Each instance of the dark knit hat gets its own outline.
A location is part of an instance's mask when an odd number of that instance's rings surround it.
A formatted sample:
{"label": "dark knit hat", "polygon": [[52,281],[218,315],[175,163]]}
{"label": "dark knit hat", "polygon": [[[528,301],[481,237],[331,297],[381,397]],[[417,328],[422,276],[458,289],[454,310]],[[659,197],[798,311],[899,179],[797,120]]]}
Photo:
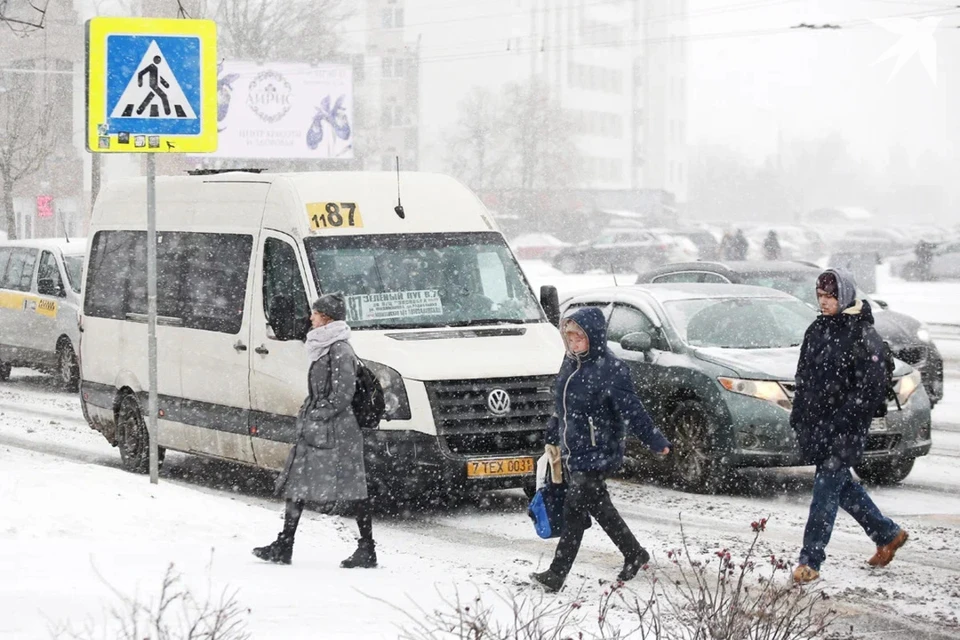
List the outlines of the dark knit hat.
{"label": "dark knit hat", "polygon": [[817,289],[822,291],[831,296],[837,298],[839,289],[836,275],[830,271],[826,271],[819,276],[816,283]]}
{"label": "dark knit hat", "polygon": [[312,310],[329,317],[335,321],[344,321],[346,318],[346,311],[344,295],[340,292],[323,295],[313,302]]}

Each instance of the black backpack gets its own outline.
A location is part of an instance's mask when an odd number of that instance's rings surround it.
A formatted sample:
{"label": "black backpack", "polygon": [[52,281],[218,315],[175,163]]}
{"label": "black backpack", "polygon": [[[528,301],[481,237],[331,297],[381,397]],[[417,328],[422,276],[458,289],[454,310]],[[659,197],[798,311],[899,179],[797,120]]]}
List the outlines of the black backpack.
{"label": "black backpack", "polygon": [[[889,401],[894,401],[898,410],[902,410],[896,391],[896,384],[893,376],[896,365],[891,347],[887,341],[882,340],[883,350],[883,356],[886,376],[885,385],[885,395],[884,400],[876,410],[874,417],[883,417],[887,415]],[[869,353],[862,331],[861,332],[861,345],[865,353]]]}
{"label": "black backpack", "polygon": [[376,429],[385,414],[385,401],[383,389],[375,374],[359,358],[357,364],[355,393],[352,400],[352,408],[357,421],[361,429]]}
{"label": "black backpack", "polygon": [[883,341],[883,354],[886,376],[886,395],[885,400],[877,411],[876,417],[884,417],[887,413],[887,401],[895,401],[898,410],[902,410],[898,396],[896,392],[896,384],[893,376],[896,365],[891,347],[887,341]]}

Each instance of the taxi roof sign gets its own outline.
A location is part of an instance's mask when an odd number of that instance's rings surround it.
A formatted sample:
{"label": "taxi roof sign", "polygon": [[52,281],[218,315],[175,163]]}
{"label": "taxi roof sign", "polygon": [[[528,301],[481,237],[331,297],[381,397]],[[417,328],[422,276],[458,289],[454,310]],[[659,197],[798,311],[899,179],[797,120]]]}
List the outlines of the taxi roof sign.
{"label": "taxi roof sign", "polygon": [[210,20],[96,17],[86,22],[86,109],[87,117],[86,148],[92,152],[137,153],[195,153],[214,152],[217,147],[217,85],[216,24]]}

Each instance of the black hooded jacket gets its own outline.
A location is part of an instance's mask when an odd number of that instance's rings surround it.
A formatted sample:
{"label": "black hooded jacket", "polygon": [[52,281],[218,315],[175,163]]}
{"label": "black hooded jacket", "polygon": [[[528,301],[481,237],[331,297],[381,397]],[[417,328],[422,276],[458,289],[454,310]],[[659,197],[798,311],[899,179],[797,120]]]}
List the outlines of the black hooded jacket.
{"label": "black hooded jacket", "polygon": [[605,317],[600,309],[588,307],[577,311],[569,318],[583,329],[589,340],[589,350],[585,355],[566,355],[555,383],[556,408],[546,431],[546,442],[559,447],[570,471],[609,473],[618,470],[622,465],[625,449],[625,435],[630,434],[658,453],[671,445],[655,426],[637,395],[627,366],[607,349]]}
{"label": "black hooded jacket", "polygon": [[861,461],[871,421],[881,403],[885,401],[886,379],[883,342],[874,328],[874,319],[869,303],[857,300],[853,282],[840,272],[830,270],[837,277],[840,312],[834,316],[820,315],[805,332],[796,375],[796,390],[790,419],[805,463],[819,464],[831,457],[836,457],[846,465],[853,466]]}

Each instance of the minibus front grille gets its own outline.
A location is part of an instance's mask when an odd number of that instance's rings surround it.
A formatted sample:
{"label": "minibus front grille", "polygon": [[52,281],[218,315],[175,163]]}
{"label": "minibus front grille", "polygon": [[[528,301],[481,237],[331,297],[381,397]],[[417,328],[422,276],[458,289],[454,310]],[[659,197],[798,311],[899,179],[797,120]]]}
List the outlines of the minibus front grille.
{"label": "minibus front grille", "polygon": [[438,434],[444,436],[477,434],[527,432],[543,431],[553,411],[553,388],[554,376],[525,377],[425,382]]}
{"label": "minibus front grille", "polygon": [[544,429],[538,429],[530,431],[523,431],[488,433],[451,435],[441,436],[448,450],[454,454],[464,456],[530,455],[538,456],[543,452],[544,440]]}

